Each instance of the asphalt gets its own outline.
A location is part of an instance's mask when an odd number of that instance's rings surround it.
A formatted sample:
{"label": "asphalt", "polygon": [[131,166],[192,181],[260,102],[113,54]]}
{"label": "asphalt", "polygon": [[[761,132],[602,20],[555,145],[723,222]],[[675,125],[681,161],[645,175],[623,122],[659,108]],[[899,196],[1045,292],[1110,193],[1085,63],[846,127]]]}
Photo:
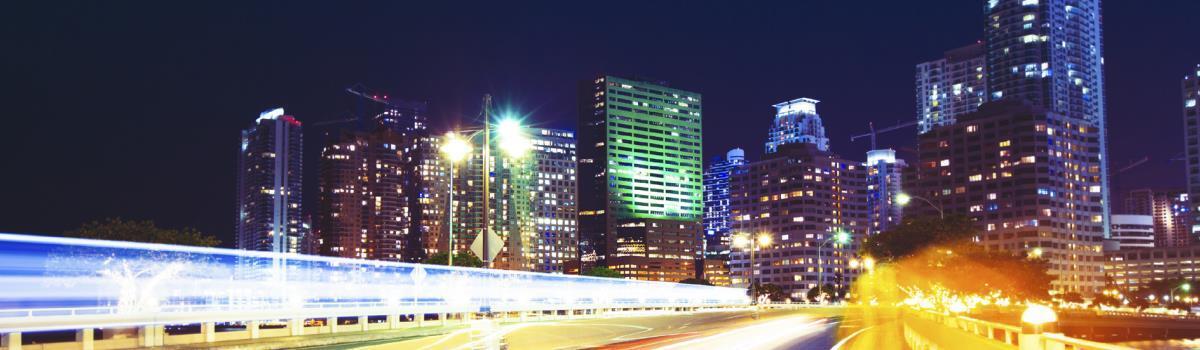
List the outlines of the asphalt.
{"label": "asphalt", "polygon": [[705,311],[681,314],[620,314],[600,318],[510,323],[475,321],[466,327],[443,334],[417,338],[355,342],[309,349],[354,349],[375,350],[398,349],[475,349],[504,344],[509,349],[729,349],[904,349],[903,337],[893,311],[854,307],[848,308],[809,308],[789,310],[767,310],[756,312],[745,310]]}

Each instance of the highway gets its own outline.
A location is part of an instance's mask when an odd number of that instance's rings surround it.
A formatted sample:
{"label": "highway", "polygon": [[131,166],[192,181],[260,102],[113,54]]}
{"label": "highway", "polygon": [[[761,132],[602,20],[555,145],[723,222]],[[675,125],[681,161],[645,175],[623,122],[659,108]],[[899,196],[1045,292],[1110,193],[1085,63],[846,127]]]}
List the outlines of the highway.
{"label": "highway", "polygon": [[372,350],[395,349],[473,349],[485,344],[496,344],[502,342],[512,349],[715,349],[900,349],[903,342],[893,313],[860,308],[807,308],[794,310],[763,310],[756,319],[750,310],[706,311],[683,314],[630,314],[600,318],[499,324],[494,322],[476,321],[470,326],[444,334],[413,339],[399,339],[393,342],[376,340],[359,343],[347,343],[326,347],[314,347],[306,349],[357,349]]}

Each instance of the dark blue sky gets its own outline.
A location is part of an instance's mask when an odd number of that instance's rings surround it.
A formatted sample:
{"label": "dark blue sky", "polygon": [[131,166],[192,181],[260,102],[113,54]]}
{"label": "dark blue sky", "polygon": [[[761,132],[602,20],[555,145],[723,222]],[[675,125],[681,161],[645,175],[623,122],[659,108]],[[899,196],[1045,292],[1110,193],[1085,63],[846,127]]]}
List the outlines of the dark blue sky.
{"label": "dark blue sky", "polygon": [[[112,216],[155,220],[165,227],[192,226],[230,240],[234,219],[234,175],[239,130],[248,126],[261,110],[280,105],[306,124],[344,118],[348,111],[342,89],[358,82],[398,97],[430,101],[435,126],[447,125],[460,116],[476,116],[481,95],[486,92],[528,113],[539,126],[575,128],[575,82],[602,72],[653,77],[704,95],[705,153],[712,157],[732,147],[744,147],[752,158],[760,154],[774,103],[797,97],[816,98],[835,152],[862,159],[866,141],[850,144],[848,136],[865,131],[869,120],[880,126],[915,119],[913,65],[982,37],[982,1],[947,1],[679,1],[530,2],[519,5],[496,2],[327,2],[323,5],[294,2],[26,2],[4,5],[0,15],[0,122],[0,147],[4,155],[0,177],[0,231],[52,233],[78,226],[83,221]],[[1144,186],[1182,186],[1182,163],[1167,161],[1182,153],[1179,79],[1200,61],[1200,46],[1194,38],[1200,1],[1108,1],[1104,11],[1111,149],[1114,168],[1148,155],[1148,164],[1115,177],[1120,190]],[[914,128],[880,137],[880,144],[906,148],[914,144]],[[318,133],[306,133],[307,168],[315,169]],[[315,172],[307,170],[305,183],[315,184]]]}

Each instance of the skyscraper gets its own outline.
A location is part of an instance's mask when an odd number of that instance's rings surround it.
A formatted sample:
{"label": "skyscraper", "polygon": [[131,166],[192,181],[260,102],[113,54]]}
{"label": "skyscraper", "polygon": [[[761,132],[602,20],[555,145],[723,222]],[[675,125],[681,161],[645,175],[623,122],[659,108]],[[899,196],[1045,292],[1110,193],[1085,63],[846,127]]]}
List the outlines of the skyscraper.
{"label": "skyscraper", "polygon": [[974,111],[987,100],[986,56],[983,43],[976,43],[945,52],[943,58],[918,64],[916,68],[916,101],[918,121],[918,133],[922,134],[936,127],[953,124],[957,116]]}
{"label": "skyscraper", "polygon": [[868,235],[873,235],[887,230],[902,220],[902,206],[896,202],[896,196],[902,193],[902,172],[908,166],[903,159],[897,159],[894,150],[889,149],[867,151],[867,161],[864,165],[867,171],[866,184],[868,216]]}
{"label": "skyscraper", "polygon": [[[1057,278],[1051,286],[1059,292],[1077,292],[1088,296],[1103,286],[1101,246],[1108,225],[1103,219],[1102,186],[1099,161],[1099,130],[1090,122],[1048,111],[1017,100],[984,103],[978,111],[961,116],[955,124],[936,128],[918,137],[919,161],[914,165],[916,178],[904,184],[911,194],[928,200],[943,210],[946,215],[965,215],[972,218],[982,230],[976,241],[989,250],[1007,251],[1014,254],[1039,256],[1050,261],[1049,273]],[[906,207],[905,214],[939,215],[934,205],[913,204]]]}
{"label": "skyscraper", "polygon": [[1138,189],[1127,192],[1125,198],[1125,209],[1122,214],[1134,214],[1152,217],[1154,246],[1159,247],[1177,247],[1191,244],[1190,233],[1193,218],[1190,210],[1191,206],[1188,193],[1183,190],[1168,190]]}
{"label": "skyscraper", "polygon": [[578,259],[577,206],[577,173],[576,142],[574,132],[551,129],[531,129],[533,167],[536,184],[531,184],[533,206],[532,210],[535,232],[530,244],[534,254],[534,260],[531,265],[533,272],[564,273],[566,265]]}
{"label": "skyscraper", "polygon": [[326,135],[326,143],[321,153],[318,219],[319,231],[323,242],[322,255],[376,260],[403,261],[412,217],[407,197],[406,183],[407,173],[403,145],[406,141],[397,132],[382,125],[370,131],[341,130],[332,135]]}
{"label": "skyscraper", "polygon": [[1200,101],[1200,64],[1198,64],[1193,72],[1189,72],[1181,81],[1182,112],[1184,121],[1185,149],[1187,190],[1191,204],[1189,208],[1193,216],[1189,242],[1197,242],[1200,235]]}
{"label": "skyscraper", "polygon": [[595,257],[596,263],[613,268],[628,278],[669,281],[676,281],[695,276],[694,264],[700,252],[702,201],[701,96],[697,93],[668,87],[663,84],[604,75],[580,84],[579,180],[581,253]]}
{"label": "skyscraper", "polygon": [[301,201],[302,151],[301,123],[293,117],[285,114],[283,108],[276,108],[261,113],[252,126],[242,131],[238,165],[237,199],[238,203],[237,224],[237,248],[247,250],[294,253],[301,252],[305,244]]}
{"label": "skyscraper", "polygon": [[825,135],[825,131],[820,117],[816,111],[816,105],[820,101],[809,98],[799,98],[789,101],[775,104],[776,114],[770,129],[765,148],[767,153],[774,153],[780,145],[795,143],[810,143],[816,145],[820,151],[829,151],[829,140]]}
{"label": "skyscraper", "polygon": [[[778,285],[796,301],[807,297],[807,291],[817,286],[822,279],[824,284],[844,287],[849,285],[858,274],[849,267],[858,243],[867,231],[868,212],[866,168],[860,162],[842,159],[810,143],[792,143],[779,146],[776,151],[746,165],[745,171],[732,175],[730,183],[732,231],[754,235],[766,234],[771,236],[771,244],[759,248],[753,268],[750,263],[748,247],[735,247],[730,254],[730,278],[734,286],[747,286],[751,278],[754,282]],[[853,240],[844,245],[833,238],[840,232],[850,233]]]}
{"label": "skyscraper", "polygon": [[[1013,99],[1026,102],[1052,113],[1089,123],[1098,130],[1099,157],[1096,161],[1100,171],[1101,200],[1103,221],[1107,223],[1110,210],[1107,170],[1107,144],[1100,0],[987,0],[985,6],[985,28],[987,59],[988,88],[991,100]],[[1109,236],[1109,225],[1104,223],[1105,237]]]}
{"label": "skyscraper", "polygon": [[725,157],[717,157],[712,160],[704,174],[703,180],[704,188],[704,242],[703,252],[706,258],[724,258],[728,256],[730,241],[729,181],[731,176],[746,164],[744,150],[736,148],[727,152]]}

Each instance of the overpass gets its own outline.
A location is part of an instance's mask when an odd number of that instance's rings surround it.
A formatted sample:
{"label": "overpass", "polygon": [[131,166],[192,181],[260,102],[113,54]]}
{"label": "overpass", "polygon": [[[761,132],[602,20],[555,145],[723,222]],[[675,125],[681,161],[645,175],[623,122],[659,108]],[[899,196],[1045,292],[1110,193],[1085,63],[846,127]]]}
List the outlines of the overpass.
{"label": "overpass", "polygon": [[[523,319],[530,317],[577,317],[632,310],[687,311],[702,309],[746,306],[750,302],[743,289],[631,280],[415,264],[237,250],[7,234],[0,234],[0,346],[8,350],[23,349],[22,333],[42,331],[75,331],[74,349],[110,349],[203,343],[232,339],[250,339],[412,327],[434,320],[444,324],[449,320],[465,321],[485,315]],[[173,335],[165,329],[170,325],[199,325],[198,334]],[[217,333],[217,324],[238,324],[244,331]]]}

